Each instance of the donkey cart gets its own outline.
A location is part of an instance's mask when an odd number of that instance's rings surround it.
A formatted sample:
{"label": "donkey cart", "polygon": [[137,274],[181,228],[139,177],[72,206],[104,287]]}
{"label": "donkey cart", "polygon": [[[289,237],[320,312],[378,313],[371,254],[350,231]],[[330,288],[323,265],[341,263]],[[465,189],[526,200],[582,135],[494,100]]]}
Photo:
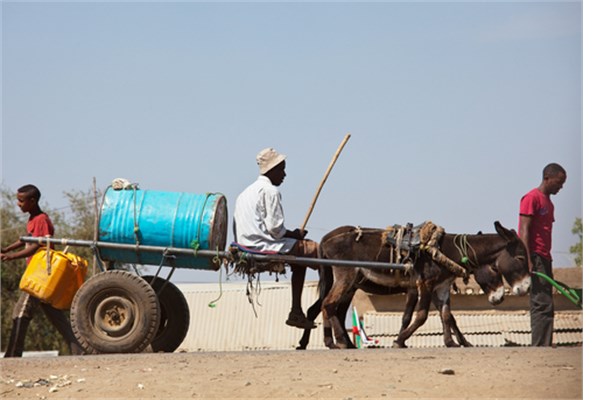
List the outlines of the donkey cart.
{"label": "donkey cart", "polygon": [[[98,222],[98,240],[91,241],[83,240],[22,237],[22,241],[50,246],[55,245],[89,247],[101,262],[104,270],[88,278],[75,293],[70,306],[70,319],[75,336],[86,353],[90,354],[143,352],[150,348],[155,352],[174,352],[184,340],[189,327],[190,315],[188,304],[183,294],[170,280],[175,269],[217,270],[223,266],[248,261],[267,263],[341,266],[392,269],[404,269],[403,264],[301,258],[283,255],[249,253],[231,248],[226,250],[227,224],[227,210],[225,196],[213,193],[199,194],[146,191],[135,188],[116,190],[109,187],[104,194]],[[159,266],[154,275],[141,275],[118,268],[122,264],[147,265]],[[166,279],[159,276],[163,268],[170,268]]]}

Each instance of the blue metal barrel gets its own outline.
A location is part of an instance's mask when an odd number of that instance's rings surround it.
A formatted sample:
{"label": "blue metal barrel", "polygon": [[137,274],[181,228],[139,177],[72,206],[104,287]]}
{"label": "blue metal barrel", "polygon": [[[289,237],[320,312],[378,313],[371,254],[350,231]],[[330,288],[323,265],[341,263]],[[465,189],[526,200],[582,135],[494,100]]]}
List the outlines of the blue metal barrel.
{"label": "blue metal barrel", "polygon": [[[203,250],[225,250],[227,235],[227,209],[225,197],[221,194],[213,193],[199,194],[155,191],[135,189],[117,190],[110,187],[104,193],[98,225],[99,241],[114,243]],[[155,252],[142,252],[134,249],[130,250],[99,248],[101,260],[106,261],[152,265],[167,265],[175,267],[198,269],[219,269],[220,263],[205,257],[185,256],[167,257]]]}

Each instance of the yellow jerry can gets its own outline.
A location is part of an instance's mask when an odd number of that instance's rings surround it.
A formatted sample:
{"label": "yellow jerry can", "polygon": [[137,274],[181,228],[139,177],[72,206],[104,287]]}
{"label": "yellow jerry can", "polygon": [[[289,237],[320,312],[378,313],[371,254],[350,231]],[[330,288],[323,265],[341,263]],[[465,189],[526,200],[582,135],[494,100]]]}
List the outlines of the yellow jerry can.
{"label": "yellow jerry can", "polygon": [[58,309],[64,310],[69,309],[76,292],[81,286],[85,280],[87,270],[88,262],[84,259],[74,254],[51,250],[47,250],[44,248],[35,253],[32,257],[20,282],[20,289]]}

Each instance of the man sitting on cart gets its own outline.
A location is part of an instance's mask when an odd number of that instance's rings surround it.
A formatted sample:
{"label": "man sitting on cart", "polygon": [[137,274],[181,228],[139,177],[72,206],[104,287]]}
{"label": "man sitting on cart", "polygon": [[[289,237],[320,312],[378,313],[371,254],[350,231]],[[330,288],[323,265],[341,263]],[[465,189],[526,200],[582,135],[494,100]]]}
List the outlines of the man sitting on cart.
{"label": "man sitting on cart", "polygon": [[[285,227],[281,196],[278,188],[285,178],[286,156],[279,153],[272,148],[267,148],[258,153],[256,158],[260,174],[257,180],[246,188],[238,197],[235,205],[233,227],[236,242],[242,246],[261,252],[273,252],[300,257],[318,258],[318,243],[305,238],[307,231],[299,229],[289,230]],[[301,306],[301,299],[307,267],[303,265],[291,265],[292,302],[291,310],[285,324],[303,329],[311,329],[316,327],[313,321],[306,318]]]}

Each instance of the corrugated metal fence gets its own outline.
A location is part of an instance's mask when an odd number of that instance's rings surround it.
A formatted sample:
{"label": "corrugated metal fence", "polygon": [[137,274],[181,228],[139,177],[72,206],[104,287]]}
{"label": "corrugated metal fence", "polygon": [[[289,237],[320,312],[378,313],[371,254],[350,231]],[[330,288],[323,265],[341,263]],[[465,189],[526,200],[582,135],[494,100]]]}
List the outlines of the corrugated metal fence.
{"label": "corrugated metal fence", "polygon": [[[187,336],[177,351],[234,351],[257,350],[294,350],[304,331],[284,325],[292,303],[290,281],[277,282],[263,282],[250,289],[245,282],[225,283],[220,287],[219,283],[201,284],[178,284],[190,307],[190,326]],[[491,310],[471,312],[466,311],[454,312],[459,327],[467,339],[474,346],[492,347],[509,346],[528,346],[531,339],[529,316],[528,311],[514,312],[502,312]],[[365,329],[368,335],[377,340],[380,347],[391,347],[401,325],[402,314],[397,312],[366,312],[363,317]],[[583,343],[583,311],[558,311],[555,320],[555,344],[560,345],[578,345]],[[443,347],[442,328],[438,312],[432,311],[426,323],[407,342],[408,347]],[[303,294],[302,302],[304,311],[318,298],[317,282],[307,282]],[[321,315],[316,320],[318,327],[312,330],[311,339],[308,349],[324,349]],[[248,298],[247,291],[254,294],[254,309]],[[213,308],[208,305],[217,299]]]}
{"label": "corrugated metal fence", "polygon": [[[285,324],[291,305],[291,283],[287,282],[263,282],[258,285],[255,283],[253,288],[248,288],[246,283],[226,283],[222,285],[222,292],[218,284],[181,284],[177,285],[183,293],[190,308],[190,327],[186,338],[178,350],[185,351],[230,351],[253,350],[294,350],[303,332],[297,328],[290,327]],[[307,282],[303,292],[302,304],[305,311],[318,297],[316,282]],[[323,338],[322,329],[312,329],[310,348],[323,348]],[[248,299],[247,290],[254,294],[254,308]],[[213,308],[208,305],[218,298]],[[316,321],[321,327],[321,316]]]}
{"label": "corrugated metal fence", "polygon": [[[459,328],[466,338],[473,346],[490,347],[515,346],[529,346],[531,341],[530,317],[528,312],[497,312],[491,311],[474,313],[462,312],[455,312],[454,315]],[[402,313],[382,313],[368,312],[363,315],[365,329],[368,335],[378,340],[381,347],[391,347],[401,325]],[[555,313],[554,341],[555,345],[578,345],[583,343],[583,314],[580,310],[572,312],[559,312]],[[442,326],[438,312],[431,312],[425,324],[417,330],[413,336],[405,343],[410,347],[443,347]]]}

